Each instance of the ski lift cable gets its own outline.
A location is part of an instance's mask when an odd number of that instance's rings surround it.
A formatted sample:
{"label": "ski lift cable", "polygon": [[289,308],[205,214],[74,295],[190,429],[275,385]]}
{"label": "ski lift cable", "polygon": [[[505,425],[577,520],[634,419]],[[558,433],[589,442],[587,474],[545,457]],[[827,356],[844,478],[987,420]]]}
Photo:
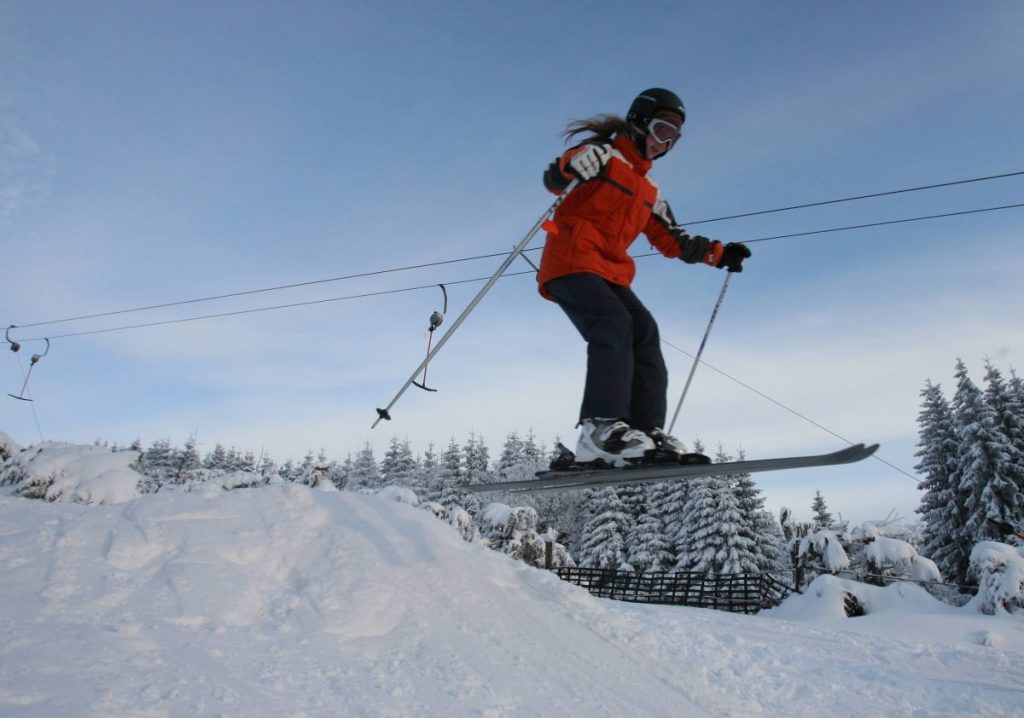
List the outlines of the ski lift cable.
{"label": "ski lift cable", "polygon": [[[298,302],[174,319],[134,324],[108,328],[50,335],[51,340],[151,327],[284,309],[420,290],[439,286],[434,283],[424,285]],[[802,236],[816,235],[899,224],[957,216],[990,212],[1024,207],[1024,202],[1009,205],[960,211],[956,212],[832,228],[739,241],[750,243]],[[483,281],[488,277],[443,282],[447,286]],[[74,320],[66,319],[17,326],[19,329]],[[507,252],[495,255],[485,255],[457,260],[447,260],[438,264],[477,259],[489,256],[507,256]],[[657,251],[632,255],[633,260],[654,256],[662,256]],[[535,273],[531,270],[505,273],[502,278]],[[123,310],[118,312],[93,315],[87,318],[99,318],[136,310]],[[396,268],[388,270],[381,270],[375,273],[394,272],[408,268]],[[20,341],[41,341],[43,336]],[[539,251],[540,248],[534,248],[526,251]],[[191,304],[203,300],[190,300]],[[166,303],[163,307],[175,306]],[[432,265],[416,265],[420,267]]]}
{"label": "ski lift cable", "polygon": [[20,328],[26,328],[127,314],[232,298],[330,283],[418,269],[506,256],[507,252],[494,253],[432,262],[406,266],[351,274],[337,277],[314,280],[203,297],[111,311],[24,324],[19,325]]}
{"label": "ski lift cable", "polygon": [[771,209],[743,213],[708,219],[681,222],[685,225],[694,225],[763,215],[862,200],[947,187],[1024,175],[1024,171],[1016,171],[1007,173],[969,179],[952,181],[928,185],[867,194]]}
{"label": "ski lift cable", "polygon": [[[493,258],[505,255],[504,251],[488,254],[431,262],[287,284],[142,306],[30,323],[21,323],[21,328],[27,328],[147,311],[172,307],[317,285],[404,271]],[[807,208],[953,186],[1024,175],[1024,171],[1013,172],[961,180],[835,199],[694,221],[683,222],[682,225],[693,225]],[[747,240],[751,242],[794,236],[806,236],[801,234]],[[1004,208],[973,210],[965,213],[991,211]],[[958,213],[930,217],[953,216]],[[526,251],[540,251],[536,248]]]}
{"label": "ski lift cable", "polygon": [[[337,302],[355,299],[388,295],[436,288],[438,284],[432,284],[371,292],[298,302],[217,313],[128,325],[54,335],[49,338],[53,340],[153,327],[219,318],[229,317]],[[444,282],[445,286],[487,281],[488,277],[473,278]],[[533,274],[532,270],[519,272],[505,273],[504,277]],[[34,339],[25,339],[24,341],[31,341]]]}
{"label": "ski lift cable", "polygon": [[[852,446],[856,443],[803,414],[789,407],[761,391],[721,370],[701,359],[698,362],[733,382],[767,400],[788,412],[846,443]],[[912,480],[919,485],[921,480],[903,469],[882,458],[876,453],[872,457]],[[662,343],[691,358],[695,358],[693,355],[672,343],[662,338]]]}

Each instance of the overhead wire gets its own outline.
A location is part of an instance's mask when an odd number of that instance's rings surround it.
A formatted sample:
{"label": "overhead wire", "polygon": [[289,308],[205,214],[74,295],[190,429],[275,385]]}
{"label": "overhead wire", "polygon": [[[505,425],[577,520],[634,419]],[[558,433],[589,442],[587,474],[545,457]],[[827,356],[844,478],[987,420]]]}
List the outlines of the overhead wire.
{"label": "overhead wire", "polygon": [[[424,285],[297,302],[188,317],[133,324],[116,327],[58,334],[47,336],[51,340],[134,329],[234,316],[384,295],[401,293],[436,287],[435,282]],[[1009,205],[869,223],[742,240],[745,244],[803,236],[807,236],[869,228],[1011,209],[1024,208],[1024,202]],[[497,256],[508,256],[506,252],[471,257],[349,275],[349,277],[362,277]],[[138,308],[97,314],[80,317],[17,325],[18,329],[29,328],[74,321],[112,316],[143,310]],[[206,298],[155,305],[151,308],[164,308],[205,301],[213,298]],[[453,285],[484,281],[489,277],[446,281],[445,285]],[[222,295],[218,299],[272,290],[268,289]],[[633,255],[634,259],[658,256],[658,251]],[[334,279],[311,282],[287,286],[307,286],[311,284],[338,281]],[[504,277],[535,273],[531,271],[505,273]],[[38,341],[44,337],[35,337],[20,341]]]}
{"label": "overhead wire", "polygon": [[689,220],[681,224],[694,225],[763,215],[862,200],[948,187],[1024,175],[1024,170],[1007,173],[921,186],[873,193],[783,207],[737,214],[701,220]]}
{"label": "overhead wire", "polygon": [[[856,443],[826,427],[802,413],[786,405],[781,402],[710,364],[702,359],[699,363],[724,377],[761,397],[810,424],[852,446]],[[908,472],[884,459],[876,453],[871,457],[890,467],[919,484],[921,481]],[[670,342],[662,338],[661,342],[693,359],[693,355]]]}
{"label": "overhead wire", "polygon": [[[506,256],[508,252],[496,252],[472,256],[417,264],[272,286],[195,298],[35,322],[18,324],[21,329],[128,314],[285,290],[312,286],[380,275]],[[693,225],[768,214],[921,191],[1006,178],[1024,175],[1024,171],[1012,172],[899,189],[744,213],[709,219],[682,222],[683,225]],[[1024,206],[1020,204],[963,211],[897,220],[745,240],[749,243],[880,226],[1001,210]],[[539,251],[538,247],[525,251]]]}
{"label": "overhead wire", "polygon": [[[315,299],[268,306],[211,313],[181,319],[165,320],[109,328],[49,335],[48,339],[60,339],[113,332],[214,319],[280,309],[287,309],[304,306],[401,293],[436,287],[437,282],[426,285],[368,292],[324,299]],[[792,234],[741,240],[746,244],[799,237],[804,237],[897,224],[1003,210],[1024,208],[1024,203],[1006,205],[923,216],[889,220],[821,229],[815,229]],[[354,274],[350,274],[350,278],[375,276],[377,274],[498,256],[507,256],[507,252],[445,260],[406,267],[398,267]],[[76,319],[56,320],[31,324],[17,325],[18,330],[55,324],[60,324],[89,319],[99,319],[135,311],[143,311],[143,306],[135,309],[123,309],[86,315]],[[205,301],[211,298],[160,304],[150,308],[163,308]],[[454,281],[443,283],[451,286],[485,281],[488,277]],[[222,294],[220,298],[235,297],[272,289]],[[633,255],[634,260],[657,255],[657,251]],[[516,277],[520,274],[535,273],[531,271],[506,272],[503,277]],[[335,280],[321,280],[291,286],[303,286],[339,281]],[[35,341],[43,339],[43,337],[35,337],[21,341]]]}

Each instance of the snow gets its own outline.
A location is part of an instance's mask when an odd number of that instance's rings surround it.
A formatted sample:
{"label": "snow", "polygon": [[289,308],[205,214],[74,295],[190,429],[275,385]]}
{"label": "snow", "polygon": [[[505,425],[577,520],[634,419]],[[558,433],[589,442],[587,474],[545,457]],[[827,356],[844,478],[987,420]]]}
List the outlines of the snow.
{"label": "snow", "polygon": [[[629,604],[605,600],[463,537],[449,523],[394,496],[328,491],[292,483],[228,491],[163,491],[120,502],[89,505],[0,496],[0,715],[7,716],[504,716],[721,716],[725,715],[1020,716],[1024,713],[1024,616],[948,607],[911,584],[877,588],[822,575],[806,594],[755,617],[697,609]],[[846,591],[856,592],[869,614],[852,620],[836,609]]]}
{"label": "snow", "polygon": [[45,442],[12,455],[4,465],[5,473],[14,477],[14,493],[54,501],[72,501],[91,504],[120,503],[138,496],[138,484],[145,478],[130,466],[139,460],[139,454],[133,451],[113,452],[108,448],[96,446],[84,446],[51,442]]}

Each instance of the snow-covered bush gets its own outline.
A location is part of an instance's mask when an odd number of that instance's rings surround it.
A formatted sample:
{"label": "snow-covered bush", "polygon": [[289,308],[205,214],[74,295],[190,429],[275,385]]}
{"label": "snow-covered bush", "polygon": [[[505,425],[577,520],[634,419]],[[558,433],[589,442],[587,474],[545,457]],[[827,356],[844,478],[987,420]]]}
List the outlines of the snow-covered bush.
{"label": "snow-covered bush", "polygon": [[478,541],[480,537],[479,530],[473,520],[471,515],[464,509],[458,506],[454,506],[449,513],[449,523],[457,530],[464,540],[471,543]]}
{"label": "snow-covered bush", "polygon": [[2,464],[20,451],[21,451],[21,447],[9,436],[5,432],[0,432],[0,464]]}
{"label": "snow-covered bush", "polygon": [[988,615],[1014,611],[1024,607],[1024,553],[1019,549],[1003,543],[991,541],[984,541],[975,545],[970,556],[971,572],[977,577],[979,586],[977,596],[969,603]]}
{"label": "snow-covered bush", "polygon": [[135,451],[113,452],[107,447],[75,445],[55,442],[44,442],[19,452],[8,459],[0,470],[0,484],[13,485],[15,495],[31,498],[92,504],[120,503],[139,496],[139,485],[145,478],[133,468],[141,456]]}
{"label": "snow-covered bush", "polygon": [[436,518],[447,522],[449,519],[449,515],[447,509],[440,503],[433,501],[427,501],[420,504],[420,508],[428,511],[433,514]]}
{"label": "snow-covered bush", "polygon": [[[553,531],[541,536],[538,532],[538,513],[531,507],[513,507],[500,503],[492,503],[483,511],[483,520],[485,537],[492,548],[531,565],[544,567],[546,540],[554,540]],[[554,566],[570,566],[574,564],[565,547],[555,542],[553,557]]]}
{"label": "snow-covered bush", "polygon": [[850,559],[837,533],[826,529],[821,529],[805,534],[799,541],[795,555],[802,564],[822,569],[828,573],[836,573],[850,568]]}
{"label": "snow-covered bush", "polygon": [[899,523],[866,522],[850,532],[850,542],[858,553],[863,556],[863,572],[868,583],[878,583],[887,578],[903,578],[918,581],[941,581],[942,577],[935,563],[929,559],[919,555],[913,545],[899,537],[904,536],[909,538],[910,532]]}

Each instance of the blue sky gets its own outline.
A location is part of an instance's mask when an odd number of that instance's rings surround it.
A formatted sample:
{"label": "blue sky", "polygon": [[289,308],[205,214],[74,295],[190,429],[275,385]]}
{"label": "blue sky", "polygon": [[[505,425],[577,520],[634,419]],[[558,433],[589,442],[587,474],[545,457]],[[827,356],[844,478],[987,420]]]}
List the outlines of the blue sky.
{"label": "blue sky", "polygon": [[[637,92],[652,85],[673,88],[688,105],[684,140],[652,171],[682,222],[841,197],[1024,170],[1023,5],[1011,2],[547,3],[6,2],[0,15],[0,323],[18,325],[503,251],[515,245],[552,200],[539,183],[542,169],[563,147],[558,134],[570,119],[624,110]],[[416,451],[479,431],[496,454],[509,429],[573,442],[585,348],[557,307],[541,300],[527,274],[502,280],[443,350],[429,372],[438,394],[406,393],[385,425],[369,427],[426,351],[427,318],[442,300],[437,288],[235,317],[55,340],[28,387],[36,403],[0,402],[0,429],[26,444],[44,437],[65,441],[183,439],[195,431],[206,451],[218,442],[297,459],[310,447],[340,458],[368,440],[381,450],[393,435],[408,436]],[[851,440],[881,441],[885,459],[912,473],[919,391],[929,377],[951,390],[954,361],[962,356],[980,382],[986,355],[1004,370],[1021,361],[1020,242],[1024,211],[1016,210],[754,244],[749,269],[733,281],[704,357],[708,363]],[[680,436],[764,456],[832,449],[836,438],[716,372],[701,368],[676,429]],[[1019,177],[873,200],[699,225],[692,229],[729,241],[1023,202],[1024,178]],[[22,339],[490,276],[501,260],[490,259],[148,312],[24,329]],[[915,508],[918,496],[911,478],[875,461],[845,469],[764,477],[769,503],[804,508],[819,487],[832,507],[856,520]],[[717,271],[653,257],[640,260],[635,290],[658,318],[665,340],[694,352],[724,277]],[[692,360],[666,345],[674,407]],[[4,351],[0,380],[4,393],[21,388],[19,357]],[[452,284],[449,320],[471,301],[480,284]]]}

